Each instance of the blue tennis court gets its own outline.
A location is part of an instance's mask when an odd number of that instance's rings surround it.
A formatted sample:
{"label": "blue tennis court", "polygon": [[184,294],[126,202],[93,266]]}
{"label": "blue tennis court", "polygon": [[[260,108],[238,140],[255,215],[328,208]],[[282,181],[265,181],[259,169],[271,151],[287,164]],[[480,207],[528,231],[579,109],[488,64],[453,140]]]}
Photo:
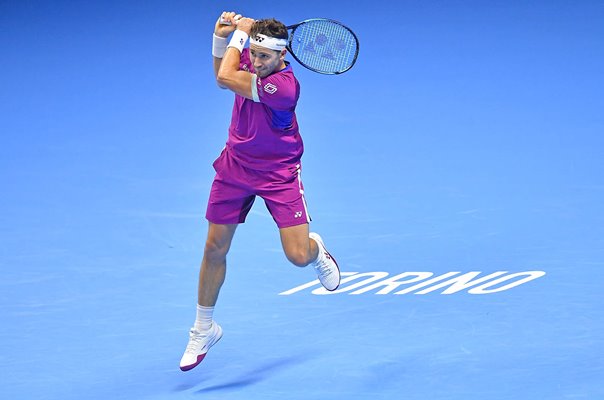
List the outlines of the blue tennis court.
{"label": "blue tennis court", "polygon": [[[502,399],[604,399],[604,316],[602,310],[604,271],[604,3],[597,1],[473,1],[335,2],[274,3],[225,2],[12,1],[0,2],[0,175],[2,182],[0,225],[0,397],[4,399],[263,399]],[[319,232],[344,271],[341,289],[329,294],[321,288],[312,269],[292,267],[283,254],[277,228],[261,200],[256,202],[246,223],[238,228],[228,260],[228,273],[214,315],[225,335],[194,370],[182,373],[178,364],[195,317],[197,278],[207,228],[204,213],[214,172],[211,165],[225,143],[234,95],[216,87],[210,62],[213,23],[225,7],[255,18],[275,17],[289,24],[317,16],[340,20],[357,32],[362,48],[355,68],[339,76],[318,75],[291,62],[302,89],[297,115],[305,145],[303,177],[313,230]]]}

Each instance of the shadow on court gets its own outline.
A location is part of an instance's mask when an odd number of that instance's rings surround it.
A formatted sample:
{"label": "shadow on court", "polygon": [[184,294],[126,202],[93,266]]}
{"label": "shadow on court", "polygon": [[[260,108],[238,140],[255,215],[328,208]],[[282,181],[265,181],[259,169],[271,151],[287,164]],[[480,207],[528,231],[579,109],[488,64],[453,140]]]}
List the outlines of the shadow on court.
{"label": "shadow on court", "polygon": [[242,388],[256,384],[267,379],[286,368],[301,364],[309,360],[308,355],[300,355],[296,356],[292,356],[279,359],[266,363],[262,364],[250,371],[223,383],[202,388],[195,393],[199,394],[217,391]]}

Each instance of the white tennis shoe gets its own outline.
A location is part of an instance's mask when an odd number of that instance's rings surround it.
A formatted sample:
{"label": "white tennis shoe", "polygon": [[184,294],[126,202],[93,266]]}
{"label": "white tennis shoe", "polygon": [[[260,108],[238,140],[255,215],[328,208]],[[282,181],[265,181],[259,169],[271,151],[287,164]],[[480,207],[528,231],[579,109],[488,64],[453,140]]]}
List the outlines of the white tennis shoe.
{"label": "white tennis shoe", "polygon": [[311,239],[315,240],[319,248],[319,255],[316,261],[312,263],[313,266],[318,276],[319,280],[326,290],[333,291],[339,287],[341,278],[339,267],[335,259],[326,249],[321,237],[316,233],[312,232],[308,235]]}
{"label": "white tennis shoe", "polygon": [[183,371],[187,371],[195,367],[203,361],[209,349],[221,339],[223,333],[221,327],[216,322],[212,322],[211,328],[205,332],[198,332],[195,328],[191,328],[190,333],[189,332],[190,338],[184,354],[180,362],[180,369]]}

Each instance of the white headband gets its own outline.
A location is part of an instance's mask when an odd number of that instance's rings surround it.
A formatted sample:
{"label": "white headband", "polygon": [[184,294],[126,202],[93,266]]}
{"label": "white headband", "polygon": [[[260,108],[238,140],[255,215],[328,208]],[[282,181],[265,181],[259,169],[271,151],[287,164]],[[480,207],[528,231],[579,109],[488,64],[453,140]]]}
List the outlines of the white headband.
{"label": "white headband", "polygon": [[280,51],[286,47],[287,43],[287,39],[276,38],[264,35],[265,34],[256,34],[255,37],[250,37],[250,43],[253,44],[270,49]]}

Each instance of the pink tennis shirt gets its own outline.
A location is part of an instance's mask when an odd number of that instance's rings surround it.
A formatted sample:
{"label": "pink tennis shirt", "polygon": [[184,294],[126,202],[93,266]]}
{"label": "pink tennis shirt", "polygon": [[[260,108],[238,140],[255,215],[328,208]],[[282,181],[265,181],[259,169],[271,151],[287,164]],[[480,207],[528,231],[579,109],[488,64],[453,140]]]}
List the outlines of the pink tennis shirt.
{"label": "pink tennis shirt", "polygon": [[253,100],[236,94],[229,131],[227,145],[233,157],[242,165],[255,170],[266,171],[282,169],[299,162],[303,152],[303,142],[299,132],[295,111],[300,92],[299,83],[295,77],[292,68],[289,64],[282,70],[263,78],[258,77],[255,73],[249,54],[249,49],[245,48],[241,54],[240,69],[252,73],[252,86]]}

